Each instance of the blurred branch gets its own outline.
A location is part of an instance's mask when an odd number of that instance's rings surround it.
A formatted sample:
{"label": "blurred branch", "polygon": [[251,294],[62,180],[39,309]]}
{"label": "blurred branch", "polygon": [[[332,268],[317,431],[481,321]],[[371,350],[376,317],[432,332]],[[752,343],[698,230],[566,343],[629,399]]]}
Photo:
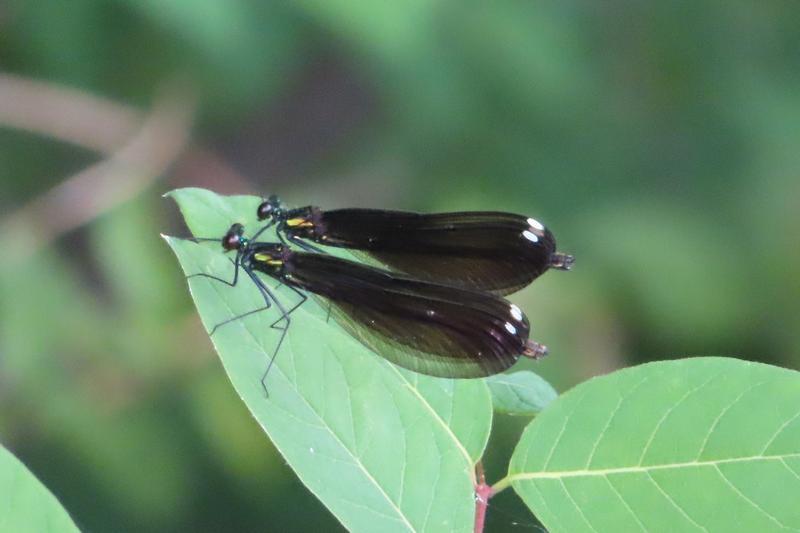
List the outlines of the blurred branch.
{"label": "blurred branch", "polygon": [[[109,155],[121,147],[141,128],[145,118],[144,114],[134,108],[101,97],[65,87],[28,79],[0,72],[0,126],[16,128]],[[249,188],[248,181],[214,153],[191,145],[181,157],[176,169],[177,174],[194,182],[227,183],[232,190],[241,191]]]}
{"label": "blurred branch", "polygon": [[12,127],[53,138],[103,153],[112,153],[129,139],[141,125],[143,118],[140,113],[132,108],[76,90],[35,81],[7,74],[0,74],[0,125]]}
{"label": "blurred branch", "polygon": [[[194,105],[185,94],[171,94],[158,101],[149,115],[127,141],[109,157],[71,176],[4,219],[0,225],[0,236],[4,245],[13,247],[11,256],[23,260],[61,234],[76,228],[138,194],[165,172],[186,146]],[[100,103],[95,117],[101,121],[95,133],[90,133],[91,128],[77,129],[73,140],[78,139],[94,143],[94,147],[101,148],[100,132],[109,136],[103,148],[110,148],[123,130],[138,122],[126,113],[115,115],[106,113],[105,104]],[[25,129],[31,130],[46,126],[43,114],[35,113],[28,118],[19,113],[16,120],[29,118]],[[67,135],[63,118],[54,118],[58,113],[54,111],[52,135]],[[25,108],[33,103],[25,96],[11,94],[26,102]],[[107,128],[110,124],[122,129],[111,134]],[[51,92],[36,93],[43,98],[51,96]],[[5,92],[0,98],[9,97],[7,85]],[[77,102],[78,107],[84,107],[85,102]],[[5,104],[5,110],[13,107]],[[15,88],[24,89],[24,84]]]}
{"label": "blurred branch", "polygon": [[150,113],[146,116],[129,107],[78,91],[0,73],[0,126],[9,126],[60,140],[105,154],[110,157],[79,172],[0,221],[0,241],[5,246],[12,246],[15,258],[24,259],[62,234],[78,227],[137,195],[161,176],[180,158],[182,168],[197,178],[212,172],[214,176],[240,185],[246,181],[214,155],[196,148],[188,148],[191,119],[195,106],[192,98],[187,97],[186,91],[173,90],[157,101]]}

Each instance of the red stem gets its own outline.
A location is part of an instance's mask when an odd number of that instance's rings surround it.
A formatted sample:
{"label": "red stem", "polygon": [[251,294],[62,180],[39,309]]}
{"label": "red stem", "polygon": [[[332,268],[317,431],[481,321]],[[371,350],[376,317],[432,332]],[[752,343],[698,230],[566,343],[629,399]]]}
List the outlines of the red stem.
{"label": "red stem", "polygon": [[474,533],[483,533],[488,502],[493,494],[492,487],[485,482],[485,475],[482,463],[479,460],[476,466],[477,485],[475,487],[475,497],[476,505],[475,518]]}

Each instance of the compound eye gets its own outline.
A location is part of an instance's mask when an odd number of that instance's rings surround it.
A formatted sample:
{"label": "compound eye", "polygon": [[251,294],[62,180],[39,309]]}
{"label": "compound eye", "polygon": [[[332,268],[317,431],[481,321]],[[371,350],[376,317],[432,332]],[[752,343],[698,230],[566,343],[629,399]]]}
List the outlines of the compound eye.
{"label": "compound eye", "polygon": [[272,213],[274,208],[270,201],[266,201],[261,203],[258,207],[257,212],[257,216],[259,220],[264,220],[269,217]]}
{"label": "compound eye", "polygon": [[231,230],[223,237],[222,241],[222,245],[225,250],[229,251],[238,249],[241,243],[241,236],[237,233]]}

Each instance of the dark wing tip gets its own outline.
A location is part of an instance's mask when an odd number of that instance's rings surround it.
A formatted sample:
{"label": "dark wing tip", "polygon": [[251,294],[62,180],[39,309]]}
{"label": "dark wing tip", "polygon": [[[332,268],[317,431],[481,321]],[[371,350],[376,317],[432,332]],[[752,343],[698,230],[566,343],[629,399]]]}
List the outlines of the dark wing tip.
{"label": "dark wing tip", "polygon": [[574,256],[568,254],[555,252],[551,255],[550,262],[550,267],[559,270],[563,270],[567,271],[571,269],[575,262]]}
{"label": "dark wing tip", "polygon": [[548,348],[542,344],[532,340],[528,340],[522,355],[537,360],[542,358],[548,354]]}

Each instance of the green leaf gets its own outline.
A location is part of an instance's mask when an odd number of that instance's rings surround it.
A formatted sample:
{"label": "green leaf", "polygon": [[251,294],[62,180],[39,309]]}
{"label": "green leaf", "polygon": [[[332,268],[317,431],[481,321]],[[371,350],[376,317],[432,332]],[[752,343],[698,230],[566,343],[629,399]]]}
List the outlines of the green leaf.
{"label": "green leaf", "polygon": [[[392,365],[346,334],[334,321],[326,322],[326,311],[310,299],[293,314],[289,331],[267,380],[270,398],[265,398],[260,379],[277,342],[279,332],[269,327],[277,318],[275,307],[220,327],[211,338],[235,389],[299,477],[348,529],[355,531],[470,531],[474,513],[473,466],[484,450],[491,425],[492,409],[488,389],[482,380],[447,380],[418,375]],[[259,225],[254,216],[259,197],[222,197],[201,189],[184,189],[172,192],[191,230],[198,236],[221,237],[232,222],[244,223],[250,235]],[[205,327],[210,331],[215,324],[264,305],[263,299],[246,275],[235,288],[203,277],[190,278],[189,286]],[[232,280],[233,267],[217,242],[200,244],[173,238],[167,238],[187,274],[204,272]],[[274,290],[287,306],[299,300],[286,286]],[[264,240],[275,239],[272,233],[264,235]],[[278,283],[265,277],[272,288]]]}
{"label": "green leaf", "polygon": [[550,384],[538,375],[533,372],[525,370],[506,374],[500,374],[486,378],[491,394],[495,411],[512,415],[525,415],[529,416],[536,415],[557,398],[558,394]]}
{"label": "green leaf", "polygon": [[79,531],[68,514],[48,490],[27,468],[6,449],[0,446],[0,531],[29,532],[58,532],[65,531],[74,532]]}
{"label": "green leaf", "polygon": [[587,381],[560,397],[528,426],[513,455],[509,475],[497,488],[511,483],[538,518],[551,532],[642,531],[772,531],[800,528],[800,373],[771,366],[724,358],[697,358],[646,364]]}

